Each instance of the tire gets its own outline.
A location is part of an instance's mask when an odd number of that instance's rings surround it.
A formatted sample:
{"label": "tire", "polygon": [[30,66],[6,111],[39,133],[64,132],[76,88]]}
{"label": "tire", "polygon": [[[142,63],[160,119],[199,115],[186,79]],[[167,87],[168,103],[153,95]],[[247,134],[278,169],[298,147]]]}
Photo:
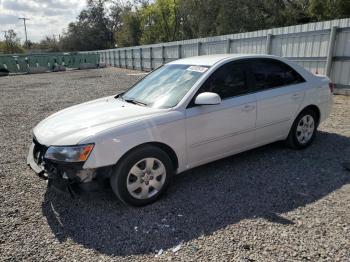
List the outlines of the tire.
{"label": "tire", "polygon": [[151,145],[146,145],[135,149],[122,158],[115,168],[110,179],[110,183],[113,191],[116,195],[123,203],[135,206],[143,206],[154,202],[160,198],[170,183],[173,173],[173,166],[170,158],[167,153],[155,146]]}
{"label": "tire", "polygon": [[[311,145],[316,135],[318,124],[318,119],[317,115],[314,110],[308,109],[304,109],[298,116],[295,120],[290,131],[288,136],[285,142],[286,142],[287,146],[294,149],[303,149]],[[304,139],[300,138],[304,137]],[[311,125],[312,122],[312,127]]]}

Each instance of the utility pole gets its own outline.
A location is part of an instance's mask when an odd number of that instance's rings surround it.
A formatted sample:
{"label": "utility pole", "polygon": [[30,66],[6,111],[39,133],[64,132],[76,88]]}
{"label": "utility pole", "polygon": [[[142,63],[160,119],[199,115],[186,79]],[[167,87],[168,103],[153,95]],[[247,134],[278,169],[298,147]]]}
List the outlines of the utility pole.
{"label": "utility pole", "polygon": [[23,20],[25,32],[25,40],[26,38],[25,44],[27,47],[28,43],[27,31],[26,24],[26,20],[31,20],[28,18],[22,17],[24,18],[19,18],[17,19]]}

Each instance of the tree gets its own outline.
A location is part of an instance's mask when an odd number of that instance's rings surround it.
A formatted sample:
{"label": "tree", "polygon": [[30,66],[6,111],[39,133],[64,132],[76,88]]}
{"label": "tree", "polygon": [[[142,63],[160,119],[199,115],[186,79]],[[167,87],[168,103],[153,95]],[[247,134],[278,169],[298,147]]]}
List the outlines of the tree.
{"label": "tree", "polygon": [[311,17],[316,21],[333,19],[349,17],[350,15],[350,1],[348,0],[310,0],[309,11]]}
{"label": "tree", "polygon": [[40,49],[44,50],[47,52],[60,52],[61,50],[61,45],[59,41],[58,41],[53,37],[46,36],[45,39],[41,40],[39,44],[38,44],[34,46]]}
{"label": "tree", "polygon": [[112,32],[111,27],[110,21],[106,13],[105,4],[108,0],[87,0],[87,8],[82,11],[78,17],[78,21],[74,23],[70,23],[68,27],[68,31],[64,35],[62,39],[62,45],[64,49],[73,51],[82,50],[91,50],[106,49],[114,47],[113,30]]}
{"label": "tree", "polygon": [[115,30],[115,39],[119,47],[120,46],[126,46],[151,43],[178,40],[180,34],[179,27],[180,22],[179,11],[179,0],[158,0],[154,1],[142,0],[137,0],[134,5],[129,3],[123,6],[119,3],[115,3],[112,9],[110,17]]}
{"label": "tree", "polygon": [[5,42],[6,41],[0,41],[0,54],[5,53],[6,48],[7,46]]}
{"label": "tree", "polygon": [[217,35],[259,30],[275,27],[280,27],[311,22],[350,17],[350,0],[344,0],[133,0],[87,0],[87,6],[80,14],[76,22],[69,24],[67,31],[62,39],[61,43],[64,50],[92,50],[113,48],[117,42],[118,47],[131,46],[164,42]]}
{"label": "tree", "polygon": [[181,0],[179,9],[180,15],[180,26],[181,34],[183,39],[190,38],[204,37],[216,35],[217,29],[217,20],[220,14],[219,15],[220,6],[222,6],[222,0]]}
{"label": "tree", "polygon": [[306,22],[308,22],[307,15],[308,0],[219,0],[183,0],[181,4],[182,16],[182,29],[186,39],[187,35],[192,38],[251,31]]}
{"label": "tree", "polygon": [[5,36],[5,40],[0,46],[0,51],[4,53],[23,53],[24,51],[24,50],[20,43],[20,40],[14,30],[10,29],[11,30],[6,31]]}
{"label": "tree", "polygon": [[138,45],[140,44],[141,34],[142,33],[141,28],[141,22],[140,17],[136,14],[132,12],[131,13],[127,13],[122,16],[122,25],[123,25],[115,34],[115,39],[118,46],[133,46]]}
{"label": "tree", "polygon": [[129,3],[123,4],[117,1],[111,8],[110,14],[109,16],[111,20],[111,24],[113,28],[114,34],[114,39],[118,46],[131,46],[140,44],[141,32],[141,23],[140,16],[136,8]]}
{"label": "tree", "polygon": [[179,26],[180,22],[179,11],[179,0],[157,0],[153,3],[149,4],[143,4],[142,8],[136,12],[140,15],[141,21],[141,28],[142,32],[141,41],[142,44],[146,44],[160,42],[165,42],[177,40],[179,37]]}

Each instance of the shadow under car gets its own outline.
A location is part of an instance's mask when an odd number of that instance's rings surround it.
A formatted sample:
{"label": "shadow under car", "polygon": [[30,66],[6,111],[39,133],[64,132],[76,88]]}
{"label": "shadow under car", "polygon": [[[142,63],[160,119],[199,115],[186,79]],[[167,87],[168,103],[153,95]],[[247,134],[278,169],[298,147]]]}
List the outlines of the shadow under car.
{"label": "shadow under car", "polygon": [[188,241],[209,234],[245,219],[262,218],[291,227],[294,222],[285,218],[281,214],[317,201],[350,182],[349,173],[341,165],[350,155],[346,156],[343,151],[350,147],[350,138],[336,134],[319,132],[318,137],[308,149],[297,151],[287,149],[279,143],[275,143],[199,167],[177,176],[161,200],[155,203],[142,208],[137,208],[123,205],[113,194],[109,188],[103,191],[85,194],[73,200],[67,195],[58,194],[48,189],[41,209],[58,241],[64,241],[68,237],[86,247],[108,255],[122,256],[149,253],[159,249],[168,249],[184,241]]}

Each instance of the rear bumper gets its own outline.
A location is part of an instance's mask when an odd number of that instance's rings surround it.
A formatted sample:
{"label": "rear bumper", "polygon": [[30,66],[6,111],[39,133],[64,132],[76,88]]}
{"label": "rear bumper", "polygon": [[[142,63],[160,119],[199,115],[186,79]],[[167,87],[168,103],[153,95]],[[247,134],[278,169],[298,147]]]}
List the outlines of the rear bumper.
{"label": "rear bumper", "polygon": [[321,104],[320,105],[319,107],[321,112],[320,123],[321,123],[327,119],[331,113],[333,106],[333,97],[332,95],[328,98],[330,99],[326,101]]}

